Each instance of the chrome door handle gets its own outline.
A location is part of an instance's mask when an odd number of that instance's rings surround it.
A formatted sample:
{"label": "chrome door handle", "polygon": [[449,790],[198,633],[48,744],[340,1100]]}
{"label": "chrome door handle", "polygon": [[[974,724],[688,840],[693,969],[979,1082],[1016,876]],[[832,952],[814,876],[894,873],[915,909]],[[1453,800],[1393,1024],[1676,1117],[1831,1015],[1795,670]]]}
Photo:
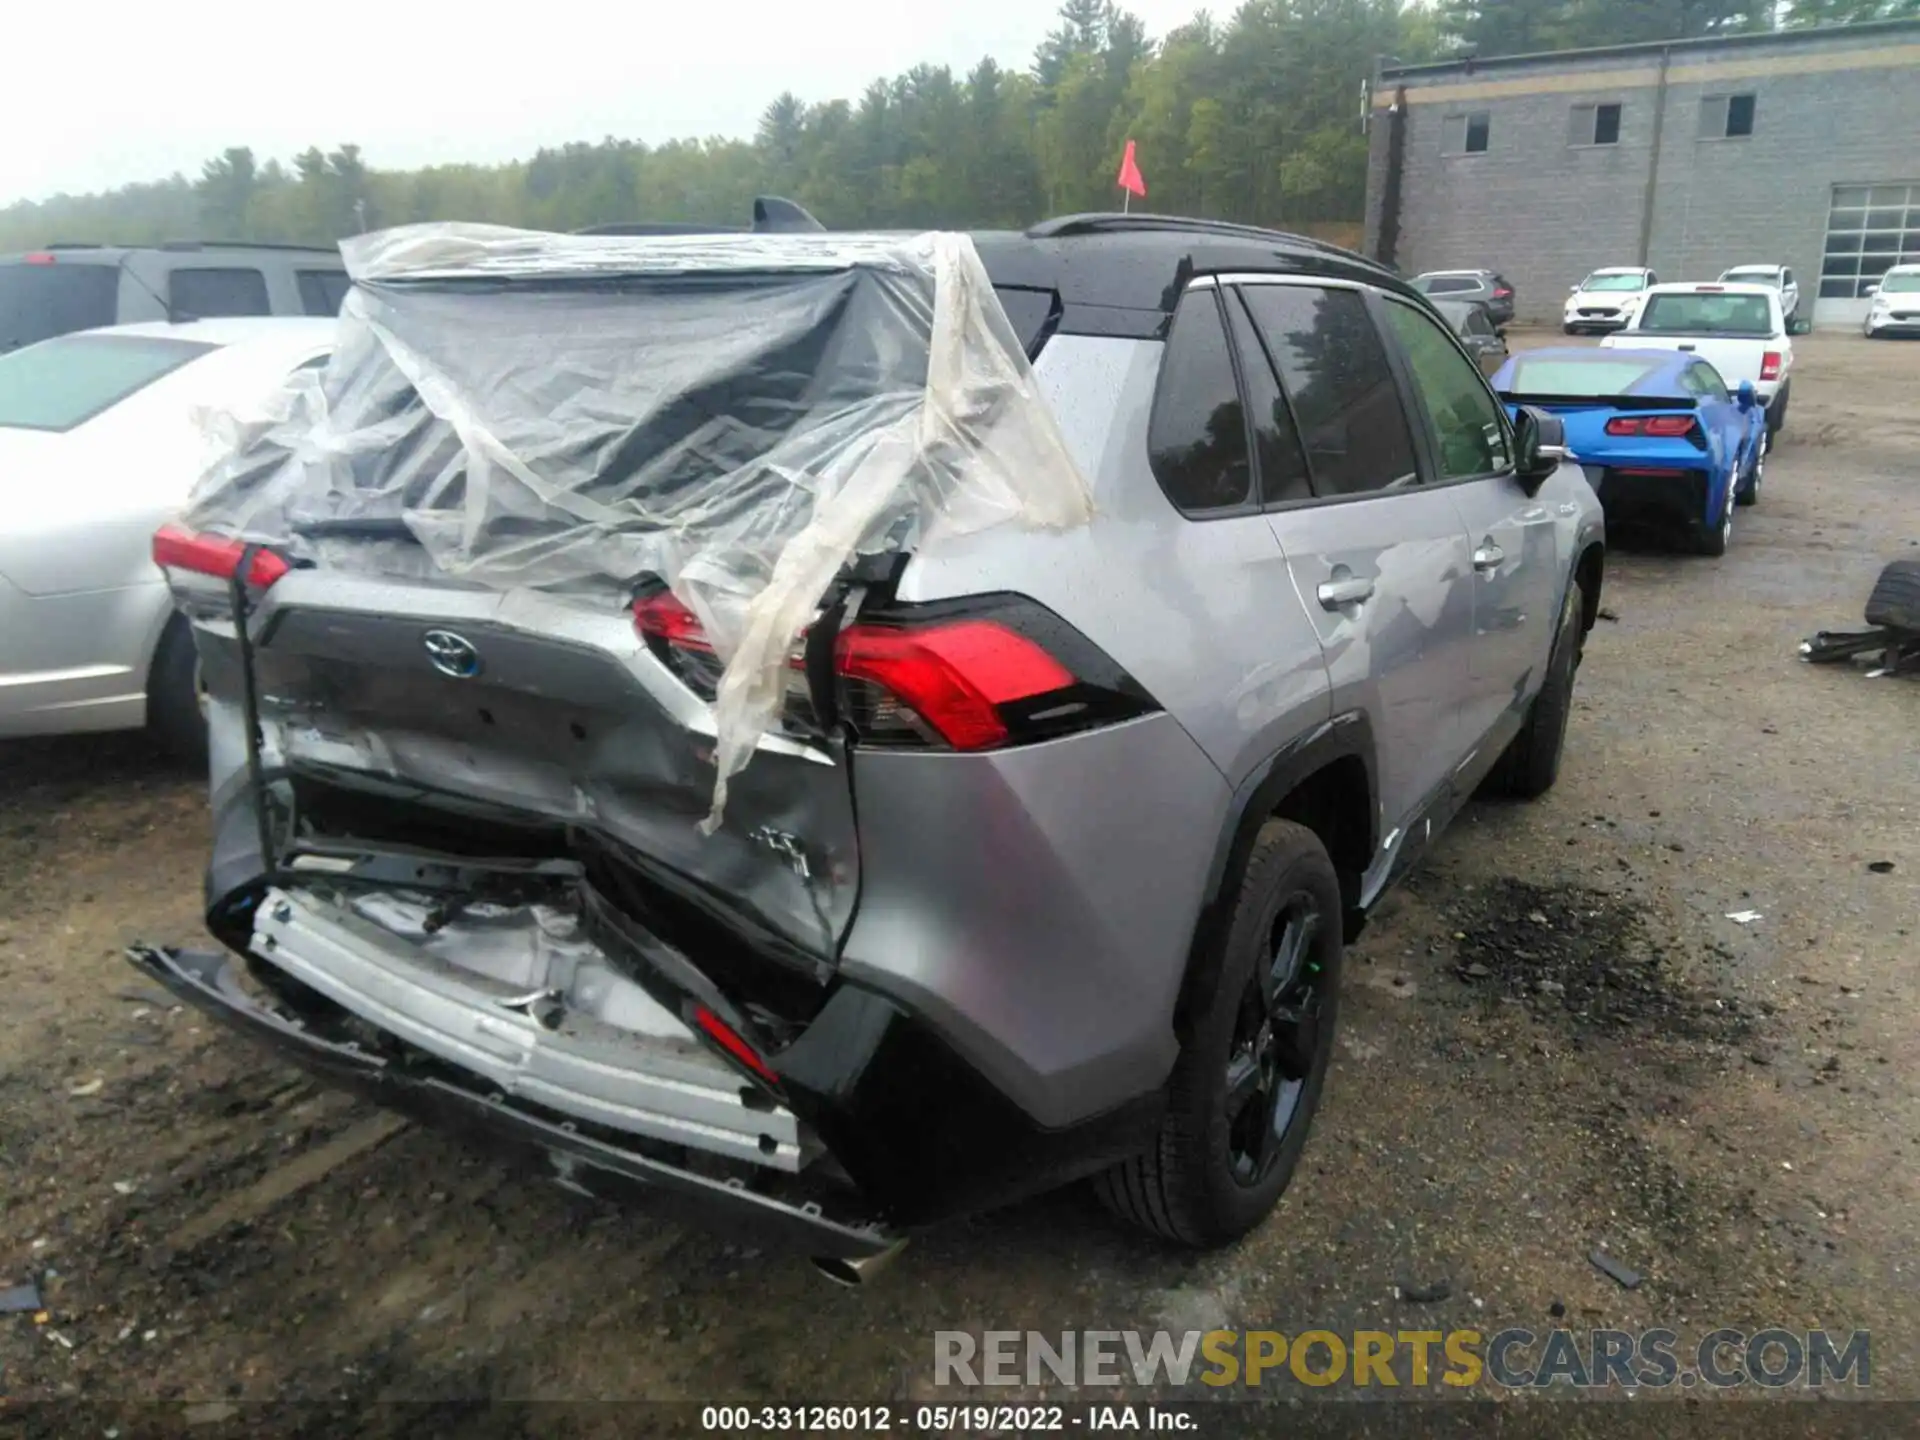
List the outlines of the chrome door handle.
{"label": "chrome door handle", "polygon": [[1484,572],[1496,569],[1505,560],[1505,551],[1495,543],[1487,542],[1473,553],[1473,565],[1476,571]]}
{"label": "chrome door handle", "polygon": [[1348,577],[1320,583],[1317,590],[1317,597],[1323,608],[1333,612],[1347,605],[1361,603],[1371,598],[1375,592],[1374,580],[1358,577]]}

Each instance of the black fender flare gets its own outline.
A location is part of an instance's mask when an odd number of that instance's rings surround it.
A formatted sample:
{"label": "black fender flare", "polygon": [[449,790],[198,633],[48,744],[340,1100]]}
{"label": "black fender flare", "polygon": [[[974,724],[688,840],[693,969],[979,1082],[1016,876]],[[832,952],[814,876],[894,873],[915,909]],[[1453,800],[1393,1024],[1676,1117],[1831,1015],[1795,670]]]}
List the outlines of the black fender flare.
{"label": "black fender flare", "polygon": [[[1283,747],[1262,765],[1254,768],[1234,793],[1211,862],[1175,1015],[1176,1029],[1184,1019],[1191,986],[1202,959],[1218,946],[1231,920],[1237,886],[1260,829],[1284,800],[1304,782],[1337,761],[1357,758],[1366,776],[1365,841],[1369,857],[1377,850],[1379,838],[1378,774],[1372,725],[1364,712],[1354,710],[1337,715]],[[1358,890],[1345,897],[1350,905],[1348,939],[1357,933]]]}

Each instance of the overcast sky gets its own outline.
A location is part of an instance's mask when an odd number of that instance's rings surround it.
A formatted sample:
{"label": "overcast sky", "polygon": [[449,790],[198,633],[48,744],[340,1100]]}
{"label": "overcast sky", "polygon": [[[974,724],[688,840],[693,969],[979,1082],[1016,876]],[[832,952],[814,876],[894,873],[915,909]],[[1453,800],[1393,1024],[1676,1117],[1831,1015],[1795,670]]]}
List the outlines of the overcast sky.
{"label": "overcast sky", "polygon": [[[613,135],[652,143],[689,135],[750,135],[763,107],[784,88],[809,101],[857,96],[868,82],[929,61],[964,70],[989,53],[1004,66],[1025,68],[1055,17],[1050,0],[641,0],[495,0],[488,5],[422,4],[417,0],[264,0],[170,0],[163,4],[19,0],[7,7],[5,84],[0,86],[0,204],[188,173],[228,145],[251,145],[257,157],[287,159],[310,144],[358,143],[375,168],[409,168],[432,162],[505,160],[548,145]],[[1156,39],[1200,8],[1195,0],[1130,0]]]}

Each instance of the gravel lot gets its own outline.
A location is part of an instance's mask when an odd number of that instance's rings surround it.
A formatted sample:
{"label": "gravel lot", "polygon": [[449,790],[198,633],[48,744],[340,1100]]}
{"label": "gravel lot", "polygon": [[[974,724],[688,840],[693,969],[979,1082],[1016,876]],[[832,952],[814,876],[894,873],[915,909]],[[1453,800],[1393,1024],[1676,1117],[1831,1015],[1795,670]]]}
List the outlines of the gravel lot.
{"label": "gravel lot", "polygon": [[[1615,550],[1557,791],[1536,807],[1473,807],[1350,957],[1341,1049],[1302,1173],[1272,1221],[1235,1252],[1194,1259],[1135,1241],[1072,1191],[917,1240],[876,1287],[844,1292],[788,1259],[587,1202],[311,1084],[143,987],[119,955],[129,940],[198,941],[202,793],[128,739],[0,746],[0,1282],[44,1274],[48,1317],[0,1316],[0,1391],[160,1402],[211,1423],[235,1400],[327,1400],[322,1433],[400,1433],[499,1397],[845,1401],[930,1396],[935,1329],[1549,1327],[1557,1303],[1573,1326],[1872,1329],[1874,1392],[1920,1399],[1920,1010],[1912,932],[1920,928],[1920,684],[1801,665],[1794,645],[1816,628],[1853,626],[1879,565],[1920,542],[1920,348],[1825,336],[1802,339],[1789,427],[1725,560]],[[1598,1245],[1647,1278],[1627,1291],[1587,1261]],[[1420,1305],[1394,1292],[1445,1279],[1448,1298]]]}

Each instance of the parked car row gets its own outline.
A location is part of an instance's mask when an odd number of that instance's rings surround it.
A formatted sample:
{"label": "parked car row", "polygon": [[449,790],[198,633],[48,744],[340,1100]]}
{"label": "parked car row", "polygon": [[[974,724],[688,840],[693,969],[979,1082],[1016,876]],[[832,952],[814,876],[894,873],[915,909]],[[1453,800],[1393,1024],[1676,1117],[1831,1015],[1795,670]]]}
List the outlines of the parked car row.
{"label": "parked car row", "polygon": [[[1556,783],[1585,636],[1599,613],[1608,516],[1684,527],[1706,554],[1725,553],[1735,506],[1756,500],[1792,365],[1778,290],[1762,285],[1643,286],[1630,327],[1598,347],[1509,354],[1487,303],[1412,285],[1345,253],[1232,224],[1092,215],[974,239],[966,294],[999,298],[945,317],[967,365],[935,364],[928,241],[880,236],[826,260],[818,238],[747,237],[523,236],[499,256],[380,275],[384,319],[161,322],[61,335],[0,357],[0,462],[27,481],[0,529],[0,734],[141,723],[208,755],[214,832],[207,920],[223,949],[138,945],[133,963],[175,993],[290,1058],[418,1117],[479,1130],[586,1192],[642,1194],[781,1237],[856,1281],[924,1225],[1083,1176],[1133,1225],[1191,1247],[1225,1244],[1265,1219],[1299,1163],[1332,1054],[1342,952],[1382,895],[1477,791],[1536,798]],[[899,482],[900,504],[948,511],[984,484],[1003,513],[1050,484],[1045,524],[816,524],[775,471],[847,465],[872,491],[902,432],[897,395],[952,374],[940,459],[949,493]],[[716,790],[735,646],[699,577],[719,575],[726,604],[793,571],[737,556],[786,533],[829,559],[771,636],[774,709]],[[192,420],[206,407],[251,411],[302,366],[320,366],[325,455],[245,440],[181,508],[206,455]],[[489,484],[466,484],[466,439],[446,411],[487,414]],[[436,256],[481,255],[499,236],[458,233]],[[565,505],[536,505],[507,478],[525,471]],[[552,568],[552,590],[522,583],[527,555]],[[556,290],[576,324],[540,322]]]}

